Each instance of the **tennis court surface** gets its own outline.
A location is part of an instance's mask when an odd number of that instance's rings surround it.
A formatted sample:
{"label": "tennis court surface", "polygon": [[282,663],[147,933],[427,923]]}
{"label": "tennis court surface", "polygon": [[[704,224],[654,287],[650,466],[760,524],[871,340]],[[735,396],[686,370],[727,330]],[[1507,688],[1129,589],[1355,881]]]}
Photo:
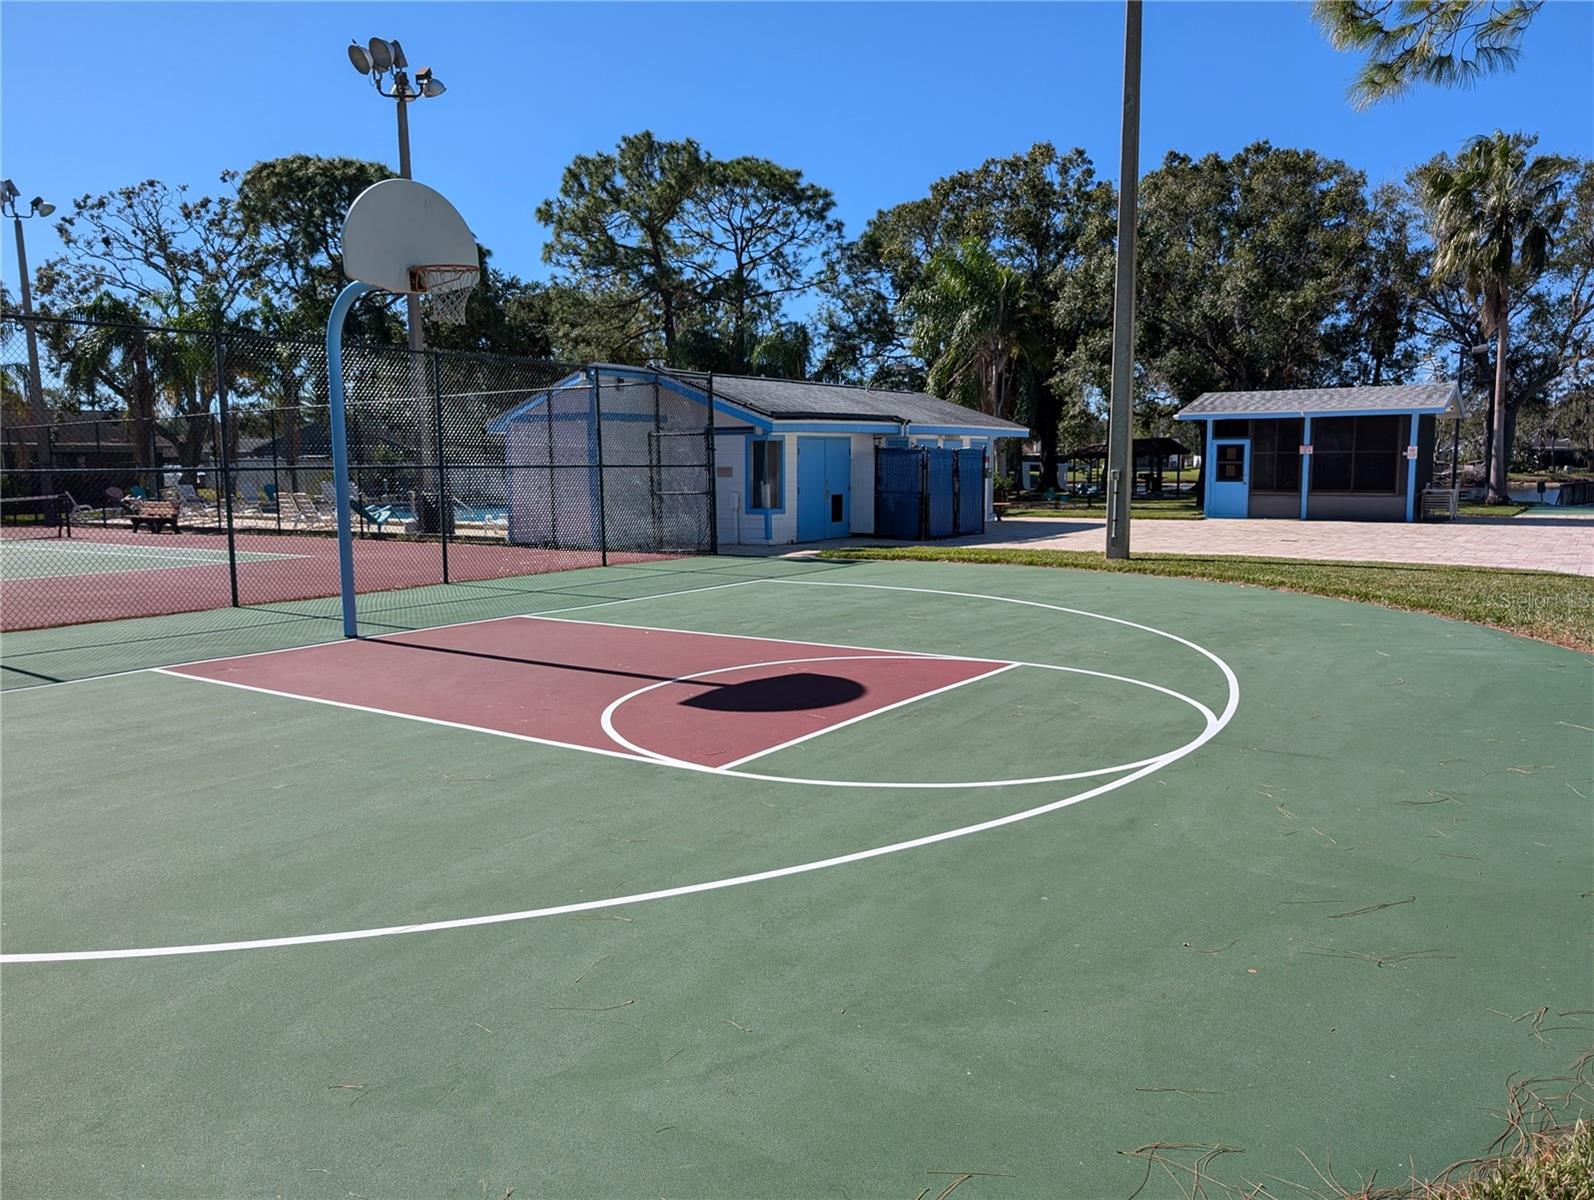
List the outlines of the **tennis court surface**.
{"label": "tennis court surface", "polygon": [[[939,1196],[1122,1196],[1140,1186],[1152,1143],[1177,1162],[1227,1148],[1202,1174],[1284,1195],[1330,1158],[1340,1180],[1433,1172],[1489,1145],[1509,1075],[1562,1075],[1588,1044],[1591,659],[1466,624],[1323,599],[1186,581],[1010,567],[701,558],[390,591],[368,600],[361,641],[341,640],[334,602],[312,599],[5,635],[0,743],[0,1043],[5,1102],[0,1155],[8,1195],[79,1197]],[[1179,1195],[1191,1176],[1155,1170],[1144,1195]]]}

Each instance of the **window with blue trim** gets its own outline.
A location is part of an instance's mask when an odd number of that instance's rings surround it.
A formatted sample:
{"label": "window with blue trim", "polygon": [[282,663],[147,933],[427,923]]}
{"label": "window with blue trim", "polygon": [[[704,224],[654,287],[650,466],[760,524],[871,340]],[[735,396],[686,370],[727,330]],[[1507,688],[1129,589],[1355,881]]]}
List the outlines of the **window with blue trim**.
{"label": "window with blue trim", "polygon": [[779,439],[750,439],[749,495],[748,510],[773,510],[782,508],[783,486],[783,446]]}

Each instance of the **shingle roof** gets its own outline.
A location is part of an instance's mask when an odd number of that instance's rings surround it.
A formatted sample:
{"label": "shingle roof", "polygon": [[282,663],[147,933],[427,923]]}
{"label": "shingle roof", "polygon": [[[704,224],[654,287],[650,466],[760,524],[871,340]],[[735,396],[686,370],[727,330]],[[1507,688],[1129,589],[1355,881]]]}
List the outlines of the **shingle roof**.
{"label": "shingle roof", "polygon": [[1316,388],[1204,393],[1177,414],[1179,420],[1219,416],[1314,415],[1341,412],[1442,412],[1456,407],[1459,395],[1455,382],[1371,387]]}
{"label": "shingle roof", "polygon": [[[923,393],[779,379],[715,374],[712,378],[713,395],[772,419],[883,420],[905,421],[913,424],[962,426],[1027,437],[1028,428]],[[669,371],[669,375],[698,388],[707,389],[710,376],[693,372]]]}

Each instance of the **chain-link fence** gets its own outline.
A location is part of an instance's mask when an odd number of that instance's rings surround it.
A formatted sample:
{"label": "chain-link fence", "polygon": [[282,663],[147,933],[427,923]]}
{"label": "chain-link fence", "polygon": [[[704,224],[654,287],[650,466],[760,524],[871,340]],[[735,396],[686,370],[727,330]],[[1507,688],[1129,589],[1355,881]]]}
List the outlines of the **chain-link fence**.
{"label": "chain-link fence", "polygon": [[[326,354],[322,342],[242,332],[193,331],[34,318],[42,406],[28,383],[27,330],[20,316],[0,316],[0,383],[4,389],[3,469],[0,473],[0,629],[13,630],[337,596],[339,583]],[[714,551],[711,412],[647,370],[585,367],[510,357],[351,344],[344,353],[355,577],[362,615],[438,601],[433,585],[480,583],[655,556]]]}

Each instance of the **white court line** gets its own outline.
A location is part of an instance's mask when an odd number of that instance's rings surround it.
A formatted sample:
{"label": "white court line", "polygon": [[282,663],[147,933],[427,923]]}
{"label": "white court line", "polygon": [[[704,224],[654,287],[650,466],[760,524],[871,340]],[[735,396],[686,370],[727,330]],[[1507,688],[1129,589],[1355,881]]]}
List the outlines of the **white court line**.
{"label": "white court line", "polygon": [[[610,703],[600,715],[600,724],[606,736],[616,744],[642,757],[660,764],[721,774],[739,774],[733,770],[739,763],[809,739],[889,710],[976,681],[968,679],[926,692],[803,735],[790,741],[749,756],[745,759],[715,767],[668,755],[627,739],[614,728],[614,715],[626,704],[656,690],[740,671],[812,663],[865,661],[935,661],[910,652],[902,654],[838,655],[804,657],[739,664],[715,668],[655,682],[633,690]],[[1005,662],[977,678],[985,678],[1020,665],[1012,662]],[[817,781],[838,786],[849,786],[831,781]],[[919,785],[896,785],[914,787]]]}
{"label": "white court line", "polygon": [[[66,550],[78,550],[88,553],[108,556],[178,561],[196,565],[227,564],[227,550],[201,547],[151,547],[87,541],[61,541],[51,541],[51,554]],[[252,555],[254,561],[267,560],[308,559],[313,555],[239,549],[239,555]],[[206,555],[211,557],[194,559],[193,555]],[[10,545],[15,543],[0,541],[0,545]]]}
{"label": "white court line", "polygon": [[287,699],[481,734],[523,742],[578,751],[636,762],[665,764],[646,755],[624,750],[611,750],[466,723],[408,713],[355,703],[269,688],[258,685],[189,674],[175,667],[148,668],[149,673],[165,675],[177,679],[225,687]]}
{"label": "white court line", "polygon": [[[1232,719],[1240,700],[1239,682],[1232,669],[1219,656],[1195,643],[1150,626],[1037,601],[1015,601],[1020,604],[1131,626],[1189,647],[1214,663],[1225,677],[1228,696],[1223,712],[1200,735],[1127,775],[1073,795],[993,819],[916,838],[818,860],[747,874],[597,900],[439,921],[252,940],[102,950],[0,954],[0,963],[39,963],[181,956],[350,941],[493,925],[628,906],[641,903],[703,893],[804,874],[954,840],[1032,819],[1123,788],[1190,754],[1213,739]],[[878,585],[855,584],[838,586],[874,587],[1004,602],[1010,598],[994,595]],[[1054,664],[1029,664],[1056,668]]]}
{"label": "white court line", "polygon": [[[6,689],[1,694],[8,700],[17,695],[70,685],[97,682],[102,680],[156,672],[176,672],[181,668],[292,652],[339,644],[351,639],[336,638],[323,642],[316,642],[270,650],[217,656],[154,667],[148,667]],[[755,579],[641,596],[615,599],[548,610],[550,614],[579,611],[744,586],[765,581]],[[472,625],[519,619],[530,614],[508,614],[409,630],[400,630],[359,639],[363,641],[374,641]]]}
{"label": "white court line", "polygon": [[[594,620],[563,619],[536,613],[518,614],[515,619],[528,620],[548,619],[552,622],[611,628],[761,642],[781,645],[808,646],[820,648],[868,651],[888,655],[957,661],[1004,661],[981,656],[952,654],[939,652],[815,641],[803,639],[708,631]],[[748,582],[771,582],[767,578]]]}
{"label": "white court line", "polygon": [[1214,663],[1223,672],[1231,691],[1230,704],[1225,710],[1222,722],[1226,724],[1238,699],[1238,681],[1222,659],[1202,646],[1170,632],[1124,619],[1048,603],[1011,597],[907,586],[794,579],[782,577],[763,580],[769,583],[803,586],[838,587],[916,593],[974,599],[983,599],[1029,607],[1033,607],[1082,616],[1124,626],[1165,638],[1194,650]]}
{"label": "white court line", "polygon": [[[913,790],[973,790],[1046,784],[1109,775],[1137,769],[1161,756],[1086,770],[1032,777],[985,780],[903,781],[847,780],[766,774],[734,769],[731,765],[712,767],[652,751],[622,736],[613,725],[614,714],[626,703],[657,688],[745,668],[786,665],[791,663],[852,660],[861,656],[826,656],[724,667],[643,686],[609,704],[599,719],[605,733],[612,741],[656,763],[690,771],[752,781],[794,785],[839,788]],[[1219,720],[1206,705],[1182,693],[1151,682],[1088,669],[1052,664],[1016,661],[1004,664],[1009,668],[1019,666],[1106,679],[1162,693],[1193,707],[1202,717],[1208,729]],[[867,660],[895,657],[914,659],[925,657],[911,654],[862,656]]]}
{"label": "white court line", "polygon": [[1015,662],[1008,662],[982,674],[948,684],[869,711],[767,748],[722,765],[722,771],[731,771],[753,761],[809,741],[820,736],[851,726],[868,719],[993,677],[1021,666]]}

